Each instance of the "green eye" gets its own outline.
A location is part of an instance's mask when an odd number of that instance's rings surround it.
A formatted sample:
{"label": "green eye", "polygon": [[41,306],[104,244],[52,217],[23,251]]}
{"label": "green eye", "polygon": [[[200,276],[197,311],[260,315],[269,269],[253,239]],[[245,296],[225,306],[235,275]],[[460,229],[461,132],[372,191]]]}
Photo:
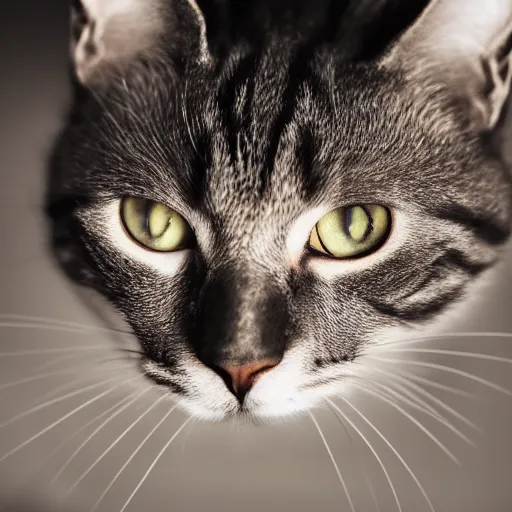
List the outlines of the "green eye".
{"label": "green eye", "polygon": [[138,198],[129,197],[123,200],[121,206],[121,218],[124,226],[129,235],[137,242],[143,246],[154,251],[165,252],[172,252],[190,247],[193,237],[192,231],[189,225],[182,216],[175,211],[160,203]]}
{"label": "green eye", "polygon": [[339,208],[325,215],[315,226],[310,236],[309,247],[315,251],[339,259],[353,258],[363,256],[378,249],[386,239],[389,234],[391,223],[391,216],[387,209],[378,205],[356,205]]}

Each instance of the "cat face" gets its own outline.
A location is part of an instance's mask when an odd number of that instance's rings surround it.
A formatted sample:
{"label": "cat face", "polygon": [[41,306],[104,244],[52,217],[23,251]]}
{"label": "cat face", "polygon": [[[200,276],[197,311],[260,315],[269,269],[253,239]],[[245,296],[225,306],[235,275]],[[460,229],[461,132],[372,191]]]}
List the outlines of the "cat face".
{"label": "cat face", "polygon": [[[467,284],[495,262],[510,225],[510,181],[503,162],[491,143],[510,84],[507,39],[511,32],[512,9],[507,0],[496,0],[494,15],[483,13],[477,2],[435,1],[389,51],[373,60],[342,57],[340,46],[289,38],[276,30],[257,48],[241,42],[217,54],[208,35],[207,18],[196,2],[116,2],[86,1],[74,15],[76,37],[72,46],[76,72],[76,102],[54,155],[48,200],[55,254],[69,277],[104,294],[128,321],[144,350],[143,372],[181,397],[188,410],[208,420],[244,415],[256,419],[287,416],[309,408],[341,387],[353,371],[350,363],[388,327],[420,324],[437,316],[464,293]],[[452,8],[459,6],[457,21],[466,34],[479,34],[479,48],[452,37]],[[124,45],[126,26],[137,30]],[[463,50],[467,59],[452,58]]]}

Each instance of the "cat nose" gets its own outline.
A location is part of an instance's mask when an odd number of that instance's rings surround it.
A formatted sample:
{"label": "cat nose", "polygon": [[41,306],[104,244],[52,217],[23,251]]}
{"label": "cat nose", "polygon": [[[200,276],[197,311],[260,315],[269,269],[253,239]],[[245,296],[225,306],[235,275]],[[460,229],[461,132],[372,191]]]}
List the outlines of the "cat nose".
{"label": "cat nose", "polygon": [[257,379],[274,368],[280,363],[276,360],[263,360],[239,366],[223,366],[218,368],[218,373],[223,377],[231,391],[232,391],[242,404],[246,395],[254,385]]}

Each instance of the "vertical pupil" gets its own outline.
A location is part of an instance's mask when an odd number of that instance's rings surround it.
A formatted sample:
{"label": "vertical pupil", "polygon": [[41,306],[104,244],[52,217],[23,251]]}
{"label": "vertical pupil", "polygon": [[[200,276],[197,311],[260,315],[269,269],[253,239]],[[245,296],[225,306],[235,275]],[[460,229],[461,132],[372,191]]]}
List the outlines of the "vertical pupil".
{"label": "vertical pupil", "polygon": [[169,210],[164,205],[160,204],[153,204],[151,211],[149,215],[149,232],[152,238],[157,239],[163,236],[170,226],[172,221],[172,216]]}
{"label": "vertical pupil", "polygon": [[353,210],[355,210],[351,207],[346,209],[345,214],[345,226],[344,226],[346,234],[351,237],[352,236],[350,230],[353,219]]}
{"label": "vertical pupil", "polygon": [[151,233],[151,228],[150,224],[152,212],[154,205],[151,201],[143,200],[141,206],[141,213],[142,213],[141,217],[143,222],[143,232],[147,233]]}
{"label": "vertical pupil", "polygon": [[360,206],[346,208],[345,215],[345,232],[351,239],[358,243],[362,243],[368,235],[371,227],[367,212]]}

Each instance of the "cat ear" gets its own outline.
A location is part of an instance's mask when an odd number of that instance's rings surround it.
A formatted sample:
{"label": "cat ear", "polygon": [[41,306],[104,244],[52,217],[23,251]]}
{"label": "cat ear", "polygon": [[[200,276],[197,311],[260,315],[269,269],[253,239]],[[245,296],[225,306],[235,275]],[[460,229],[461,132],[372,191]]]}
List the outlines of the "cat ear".
{"label": "cat ear", "polygon": [[209,62],[211,57],[208,49],[205,18],[196,0],[73,0],[71,11],[71,55],[76,75],[82,83],[87,84],[99,76],[103,77],[108,76],[109,69],[122,67],[138,56],[162,48],[177,48],[189,58],[194,58],[199,62]]}
{"label": "cat ear", "polygon": [[441,80],[453,88],[454,92],[462,94],[470,101],[476,122],[481,130],[492,130],[500,118],[511,88],[512,76],[512,0],[431,0],[431,2],[413,26],[403,34],[391,51],[382,61],[382,65],[392,67],[400,67],[410,76],[427,84],[431,80]]}

